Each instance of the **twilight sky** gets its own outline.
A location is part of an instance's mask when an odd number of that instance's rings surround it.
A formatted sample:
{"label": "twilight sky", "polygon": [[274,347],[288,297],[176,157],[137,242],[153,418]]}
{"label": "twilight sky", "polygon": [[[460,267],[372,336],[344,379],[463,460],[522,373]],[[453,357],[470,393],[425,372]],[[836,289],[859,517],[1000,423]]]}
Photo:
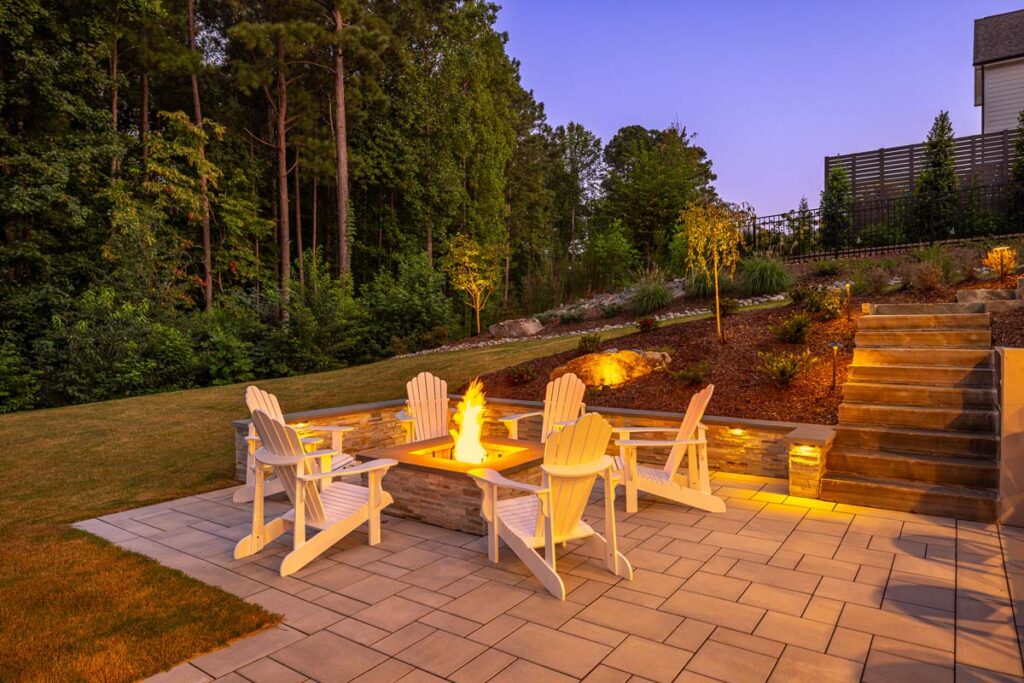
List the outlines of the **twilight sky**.
{"label": "twilight sky", "polygon": [[579,121],[607,142],[621,126],[636,124],[659,129],[678,119],[708,151],[718,175],[717,188],[726,200],[751,202],[761,215],[794,209],[803,194],[816,207],[822,184],[824,156],[922,141],[939,109],[949,109],[956,136],[980,133],[980,109],[973,106],[973,19],[1024,7],[1023,0],[860,0],[853,2],[774,0],[655,1],[553,0],[504,0],[497,27],[509,33],[508,52],[521,61],[522,83],[544,102],[550,124]]}

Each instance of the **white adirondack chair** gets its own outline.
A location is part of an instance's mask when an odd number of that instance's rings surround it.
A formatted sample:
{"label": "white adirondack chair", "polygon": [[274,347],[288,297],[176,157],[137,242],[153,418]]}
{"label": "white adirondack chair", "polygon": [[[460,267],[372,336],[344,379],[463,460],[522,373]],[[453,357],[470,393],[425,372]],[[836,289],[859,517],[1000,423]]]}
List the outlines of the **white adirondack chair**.
{"label": "white adirondack chair", "polygon": [[[711,493],[707,454],[706,427],[700,422],[714,391],[714,385],[709,385],[692,397],[679,428],[639,427],[615,428],[616,432],[627,437],[616,441],[621,453],[616,459],[616,479],[626,490],[626,512],[636,512],[638,490],[711,512],[724,512],[726,508],[724,501]],[[637,464],[637,451],[638,447],[671,447],[668,457],[662,469]],[[638,433],[676,433],[673,440],[633,439],[632,435]],[[684,457],[688,455],[688,468],[686,474],[678,473]]]}
{"label": "white adirondack chair", "polygon": [[[282,577],[296,572],[363,523],[368,523],[369,545],[376,545],[380,540],[380,512],[394,500],[391,495],[382,489],[381,480],[389,468],[397,464],[396,460],[380,459],[333,471],[328,470],[316,471],[315,462],[325,451],[306,452],[296,429],[273,418],[258,408],[252,416],[263,446],[257,451],[256,490],[253,507],[252,533],[239,541],[234,550],[235,560],[252,555],[290,529],[293,533],[293,549],[282,561],[280,571]],[[268,523],[264,522],[263,495],[265,476],[263,464],[272,468],[294,508]],[[339,477],[358,476],[368,474],[368,487],[332,481]],[[319,530],[310,539],[306,537],[306,526]]]}
{"label": "white adirondack chair", "polygon": [[[499,562],[499,537],[520,558],[553,596],[564,601],[566,593],[564,584],[556,569],[556,545],[572,540],[589,539],[614,575],[631,580],[633,573],[629,561],[617,548],[614,507],[613,461],[605,453],[612,433],[611,426],[599,415],[590,413],[547,439],[542,467],[543,483],[539,486],[513,481],[490,469],[478,468],[468,472],[483,492],[482,515],[488,524],[488,557],[493,562]],[[605,506],[604,537],[581,518],[597,475],[603,477]],[[498,500],[499,487],[522,491],[532,495]],[[544,548],[544,556],[539,555],[538,548]]]}
{"label": "white adirondack chair", "polygon": [[[294,424],[307,451],[313,449],[324,441],[322,434],[331,434],[331,452],[320,458],[320,465],[326,471],[343,468],[353,463],[355,458],[343,452],[343,435],[354,428],[350,426],[330,425],[311,426],[303,424]],[[232,500],[238,504],[253,501],[256,463],[255,454],[260,445],[260,439],[256,434],[254,424],[250,423],[249,434],[246,439],[248,449],[247,458],[246,485],[235,492]],[[255,410],[261,410],[272,418],[284,423],[284,417],[277,396],[252,385],[246,388],[245,399],[251,415]],[[282,483],[271,477],[265,481],[264,495],[268,496],[283,491]]]}
{"label": "white adirondack chair", "polygon": [[406,431],[406,442],[422,441],[449,435],[450,414],[447,382],[424,370],[407,383],[407,406],[405,411],[399,411],[397,416]]}
{"label": "white adirondack chair", "polygon": [[498,419],[506,426],[510,439],[518,439],[518,431],[519,421],[528,418],[542,416],[541,442],[545,443],[550,435],[563,427],[568,423],[584,416],[586,407],[583,398],[587,387],[574,373],[568,373],[547,384],[543,410],[506,416]]}

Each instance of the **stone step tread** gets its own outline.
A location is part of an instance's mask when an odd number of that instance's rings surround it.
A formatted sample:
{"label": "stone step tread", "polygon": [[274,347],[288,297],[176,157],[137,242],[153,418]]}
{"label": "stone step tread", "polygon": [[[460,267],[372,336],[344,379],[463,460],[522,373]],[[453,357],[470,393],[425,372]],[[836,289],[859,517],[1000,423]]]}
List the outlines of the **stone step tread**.
{"label": "stone step tread", "polygon": [[985,305],[982,301],[972,303],[950,303],[928,304],[877,304],[874,309],[876,315],[929,315],[949,313],[955,314],[964,313],[986,313]]}
{"label": "stone step tread", "polygon": [[994,352],[989,348],[947,348],[925,347],[884,347],[859,345],[855,347],[853,363],[860,365],[928,365],[944,367],[991,367],[994,360]]}
{"label": "stone step tread", "polygon": [[953,457],[926,454],[900,453],[888,451],[853,450],[842,448],[829,451],[826,471],[833,474],[851,474],[855,476],[872,478],[879,477],[889,479],[973,487],[997,487],[999,480],[999,469],[994,456],[984,460],[966,460]]}
{"label": "stone step tread", "polygon": [[839,420],[841,427],[850,424],[863,424],[928,429],[957,434],[994,433],[998,427],[998,412],[991,409],[933,407],[884,403],[844,403],[839,407]]}
{"label": "stone step tread", "polygon": [[898,330],[888,329],[865,329],[856,331],[855,341],[858,348],[874,348],[899,349],[919,347],[934,349],[986,349],[991,347],[991,332],[987,329],[981,330],[961,329]]}
{"label": "stone step tread", "polygon": [[995,415],[999,412],[995,409],[981,408],[966,408],[940,407],[909,405],[893,403],[878,403],[848,402],[844,401],[840,406],[852,405],[861,408],[865,407],[928,414],[933,414],[937,415],[950,413],[959,414],[969,414],[973,416],[984,416]]}
{"label": "stone step tread", "polygon": [[975,432],[954,432],[941,430],[866,424],[839,424],[836,428],[835,448],[861,448],[872,449],[890,447],[901,451],[923,453],[940,453],[947,456],[968,459],[984,459],[995,455],[999,445],[999,438],[995,433]]}
{"label": "stone step tread", "polygon": [[995,376],[993,368],[985,368],[938,366],[863,365],[851,365],[848,370],[847,383],[856,382],[876,383],[887,386],[965,388],[988,388],[994,386]]}
{"label": "stone step tread", "polygon": [[848,380],[843,387],[843,403],[872,404],[878,403],[878,398],[889,399],[884,402],[891,405],[913,406],[938,402],[941,407],[976,407],[995,406],[998,393],[994,388],[982,387],[964,387],[932,386],[925,384],[904,384],[892,382],[888,383]]}
{"label": "stone step tread", "polygon": [[858,483],[912,490],[931,494],[964,496],[996,500],[999,492],[994,488],[981,488],[918,482],[908,480],[865,477],[847,474],[833,473],[826,473],[823,479],[842,480]]}
{"label": "stone step tread", "polygon": [[877,331],[886,330],[943,329],[988,329],[990,325],[990,315],[986,313],[940,313],[936,314],[901,315],[897,314],[878,314],[862,316],[858,321],[858,329]]}

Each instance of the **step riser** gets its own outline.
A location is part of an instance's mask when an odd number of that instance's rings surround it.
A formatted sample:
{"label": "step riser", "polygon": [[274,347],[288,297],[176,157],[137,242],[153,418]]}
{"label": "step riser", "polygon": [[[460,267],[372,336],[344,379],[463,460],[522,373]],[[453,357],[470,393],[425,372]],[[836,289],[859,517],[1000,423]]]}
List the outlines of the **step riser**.
{"label": "step riser", "polygon": [[875,429],[869,430],[840,425],[837,429],[835,447],[846,446],[855,449],[904,451],[913,453],[930,454],[967,459],[989,459],[996,456],[998,442],[994,439],[970,433],[945,433],[911,434],[892,430]]}
{"label": "step riser", "polygon": [[933,315],[937,314],[986,313],[984,303],[979,303],[917,304],[879,304],[875,306],[873,311],[875,315]]}
{"label": "step riser", "polygon": [[982,348],[987,349],[991,347],[991,333],[987,330],[904,331],[899,330],[858,331],[855,337],[856,346],[875,347],[916,348],[923,347],[950,348]]}
{"label": "step riser", "polygon": [[996,428],[996,416],[994,412],[965,412],[953,409],[924,410],[919,408],[888,405],[874,405],[846,403],[840,406],[839,419],[841,424],[860,424],[883,425],[916,429],[931,429],[948,431],[993,433]]}
{"label": "step riser", "polygon": [[979,488],[994,487],[998,485],[998,469],[991,465],[953,464],[923,460],[911,461],[904,459],[885,459],[883,451],[872,457],[831,451],[828,456],[828,471],[833,472],[845,472],[864,477],[876,477],[888,479],[903,479],[911,481]]}
{"label": "step riser", "polygon": [[922,495],[917,490],[905,491],[887,486],[856,484],[840,480],[833,480],[826,477],[822,482],[821,499],[848,504],[873,507],[976,521],[987,522],[995,520],[997,509],[996,501],[963,496],[951,495],[947,493]]}
{"label": "step riser", "polygon": [[990,317],[986,314],[946,314],[932,315],[922,314],[920,315],[864,315],[858,321],[858,330],[876,330],[897,329],[902,330],[925,329],[971,329],[988,330],[990,323]]}
{"label": "step riser", "polygon": [[843,401],[853,403],[913,405],[927,407],[982,409],[995,409],[995,394],[993,390],[977,389],[949,389],[943,390],[927,386],[884,385],[862,384],[855,382],[847,382],[843,388]]}
{"label": "step riser", "polygon": [[1009,300],[1005,301],[991,301],[984,304],[986,311],[990,313],[998,313],[1013,310],[1024,306],[1024,301],[1018,300]]}
{"label": "step riser", "polygon": [[991,350],[981,349],[891,349],[855,348],[853,361],[854,365],[922,365],[993,368],[993,354]]}
{"label": "step riser", "polygon": [[868,382],[892,384],[917,384],[946,387],[990,387],[994,385],[994,371],[990,369],[947,367],[940,366],[925,368],[891,366],[851,365],[848,371],[848,382]]}

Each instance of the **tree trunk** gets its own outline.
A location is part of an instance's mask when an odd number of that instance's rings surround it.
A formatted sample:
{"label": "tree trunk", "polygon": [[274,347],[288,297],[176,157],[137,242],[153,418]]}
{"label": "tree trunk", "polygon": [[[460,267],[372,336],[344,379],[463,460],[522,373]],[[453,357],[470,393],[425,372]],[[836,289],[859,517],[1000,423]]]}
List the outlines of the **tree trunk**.
{"label": "tree trunk", "polygon": [[[113,134],[117,135],[119,126],[118,105],[119,98],[118,73],[119,42],[117,34],[119,19],[119,2],[115,9],[114,29],[115,31],[111,46],[110,65],[111,91],[111,118]],[[114,174],[119,170],[119,163],[118,154],[115,147],[115,152],[111,161],[111,173]]]}
{"label": "tree trunk", "polygon": [[350,272],[349,233],[348,217],[349,213],[349,190],[345,104],[344,66],[341,42],[343,27],[343,19],[339,6],[335,3],[332,9],[332,15],[337,44],[334,49],[334,119],[337,165],[336,173],[337,191],[338,253],[339,272],[343,275]]}
{"label": "tree trunk", "polygon": [[571,266],[575,260],[575,255],[573,249],[573,243],[575,239],[576,229],[576,206],[574,202],[571,208],[570,236],[569,245],[569,261]]}
{"label": "tree trunk", "polygon": [[426,250],[428,261],[428,265],[433,266],[433,221],[432,216],[428,215],[426,221]]}
{"label": "tree trunk", "polygon": [[311,228],[311,249],[315,259],[317,250],[318,214],[318,175],[314,173],[312,192],[312,205]]}
{"label": "tree trunk", "polygon": [[294,229],[296,237],[296,243],[298,259],[299,280],[301,284],[305,283],[302,225],[301,212],[301,194],[300,171],[300,154],[297,146],[295,156],[294,184],[295,202],[295,224]]}
{"label": "tree trunk", "polygon": [[143,165],[143,172],[146,172],[148,160],[149,110],[149,55],[149,42],[148,29],[144,28],[142,32],[142,63],[143,69],[140,81],[141,92],[140,117],[139,131]]}
{"label": "tree trunk", "polygon": [[718,259],[716,254],[713,261],[714,277],[715,303],[715,313],[717,333],[720,341],[724,341],[724,337],[722,332],[719,293],[719,278]]}
{"label": "tree trunk", "polygon": [[[212,244],[211,233],[211,222],[207,180],[204,174],[200,174],[200,191],[203,203],[202,232],[204,271],[204,306],[208,310],[212,307],[213,301]],[[191,85],[194,113],[194,122],[197,127],[202,127],[203,121],[196,65],[191,64]],[[188,38],[190,54],[194,60],[197,55],[195,32],[195,0],[188,0],[187,7]],[[199,152],[201,161],[205,159],[205,151],[201,148]]]}
{"label": "tree trunk", "polygon": [[507,253],[505,257],[504,279],[503,305],[507,308],[509,300],[509,291],[510,269],[510,257]]}
{"label": "tree trunk", "polygon": [[290,304],[290,252],[289,199],[288,195],[286,131],[287,115],[287,84],[285,76],[285,51],[283,39],[279,36],[276,40],[277,62],[277,92],[276,125],[278,198],[279,209],[280,263],[281,315],[284,320],[288,319],[288,308]]}

